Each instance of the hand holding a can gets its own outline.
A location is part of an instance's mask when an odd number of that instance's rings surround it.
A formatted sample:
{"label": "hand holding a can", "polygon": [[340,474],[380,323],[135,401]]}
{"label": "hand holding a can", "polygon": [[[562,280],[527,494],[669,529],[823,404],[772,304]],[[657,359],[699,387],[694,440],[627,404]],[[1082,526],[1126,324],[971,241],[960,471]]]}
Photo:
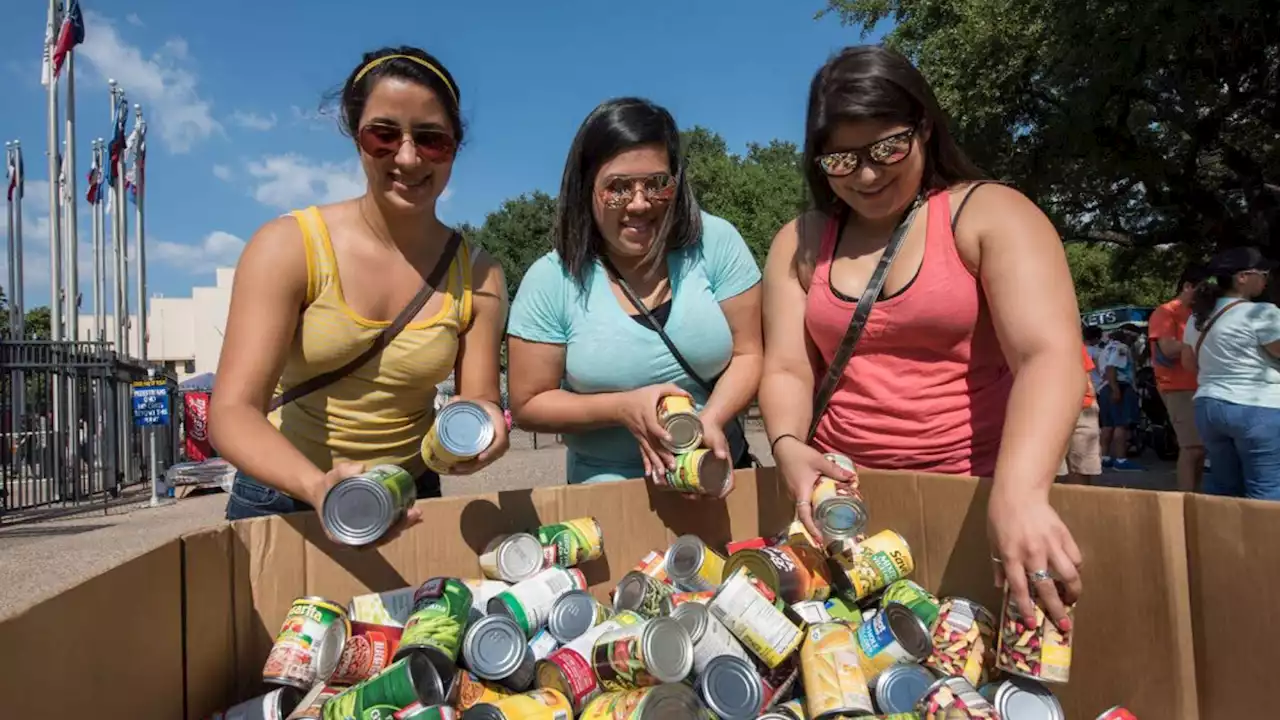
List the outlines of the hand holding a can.
{"label": "hand holding a can", "polygon": [[988,512],[988,531],[992,547],[996,587],[1007,586],[1023,617],[1035,617],[1033,592],[1056,625],[1065,632],[1072,628],[1065,605],[1075,603],[1083,588],[1078,568],[1083,564],[1082,555],[1069,530],[1044,496],[1028,496],[1024,493],[1001,492],[998,484],[991,496]]}
{"label": "hand holding a can", "polygon": [[673,383],[647,386],[621,393],[615,410],[617,422],[627,428],[637,439],[646,477],[653,479],[661,476],[668,470],[674,470],[676,466],[674,455],[664,446],[671,441],[671,436],[659,421],[657,411],[659,403],[664,396],[675,395],[691,398],[689,393]]}
{"label": "hand holding a can", "polygon": [[[324,511],[324,501],[331,488],[344,480],[360,475],[365,472],[365,465],[358,463],[341,461],[334,464],[331,470],[324,474],[321,479],[312,489],[305,501],[313,507],[327,536],[335,542],[346,545],[351,544],[334,535],[325,521]],[[421,522],[422,518],[421,510],[410,506],[403,514],[399,521],[377,540],[366,547],[382,545],[398,537],[401,532]]]}
{"label": "hand holding a can", "polygon": [[[449,475],[467,475],[472,474],[488,466],[503,456],[509,448],[509,433],[505,414],[499,406],[487,400],[472,398],[468,401],[481,407],[490,418],[494,429],[493,438],[489,445],[474,458],[457,463],[450,468]],[[445,405],[464,399],[456,395]]]}
{"label": "hand holding a can", "polygon": [[848,484],[856,478],[856,474],[825,457],[823,453],[791,435],[782,435],[774,443],[772,451],[776,466],[783,476],[796,504],[797,517],[815,540],[823,543],[823,535],[814,518],[812,504],[814,487],[820,477],[828,477],[839,483]]}

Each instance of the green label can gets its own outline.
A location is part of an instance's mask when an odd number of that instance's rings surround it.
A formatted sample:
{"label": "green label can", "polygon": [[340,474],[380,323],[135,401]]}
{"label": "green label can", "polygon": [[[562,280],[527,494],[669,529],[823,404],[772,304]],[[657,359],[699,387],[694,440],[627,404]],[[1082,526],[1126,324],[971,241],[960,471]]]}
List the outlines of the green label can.
{"label": "green label can", "polygon": [[443,687],[439,676],[428,658],[421,653],[412,653],[390,665],[381,673],[346,690],[328,700],[323,707],[323,720],[388,720],[403,708],[412,704],[435,705],[444,703]]}
{"label": "green label can", "polygon": [[940,602],[938,598],[918,584],[908,579],[900,579],[890,584],[883,592],[880,603],[882,608],[891,602],[897,602],[910,608],[930,629],[934,627],[939,616]]}
{"label": "green label can", "polygon": [[467,624],[472,604],[472,592],[464,582],[455,578],[433,578],[421,586],[415,594],[414,611],[405,626],[400,645],[401,649],[430,649],[438,651],[447,657],[450,662],[456,662],[460,648],[463,632]]}
{"label": "green label can", "polygon": [[535,533],[544,551],[544,566],[572,567],[601,557],[604,551],[602,531],[595,517],[584,517],[539,527]]}

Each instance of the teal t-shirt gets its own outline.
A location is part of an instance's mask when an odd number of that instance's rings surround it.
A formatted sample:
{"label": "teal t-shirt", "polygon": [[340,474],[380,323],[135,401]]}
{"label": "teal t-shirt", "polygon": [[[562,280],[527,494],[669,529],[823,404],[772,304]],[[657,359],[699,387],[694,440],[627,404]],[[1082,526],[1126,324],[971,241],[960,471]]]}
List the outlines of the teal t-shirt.
{"label": "teal t-shirt", "polygon": [[[577,393],[621,392],[653,384],[674,383],[692,394],[699,411],[708,400],[708,393],[684,371],[655,331],[631,317],[613,294],[605,271],[598,259],[589,270],[585,291],[567,271],[554,251],[542,256],[526,272],[511,307],[508,334],[530,341],[559,344],[566,347],[564,389]],[[702,241],[667,254],[673,302],[664,330],[692,367],[709,383],[725,370],[732,357],[732,333],[719,303],[749,290],[761,280],[760,271],[739,231],[726,220],[703,212]],[[643,477],[643,462],[634,436],[626,428],[618,426],[565,435],[568,482],[572,484]],[[732,422],[726,429],[734,459],[745,450],[745,441]]]}

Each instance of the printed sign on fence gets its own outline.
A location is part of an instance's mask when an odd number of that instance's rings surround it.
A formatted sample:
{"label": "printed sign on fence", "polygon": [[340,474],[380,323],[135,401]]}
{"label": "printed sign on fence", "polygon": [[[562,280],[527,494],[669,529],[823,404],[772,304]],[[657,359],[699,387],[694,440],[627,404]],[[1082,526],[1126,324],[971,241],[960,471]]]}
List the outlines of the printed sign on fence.
{"label": "printed sign on fence", "polygon": [[169,406],[167,381],[163,379],[156,379],[132,383],[132,402],[134,422],[136,426],[169,425]]}

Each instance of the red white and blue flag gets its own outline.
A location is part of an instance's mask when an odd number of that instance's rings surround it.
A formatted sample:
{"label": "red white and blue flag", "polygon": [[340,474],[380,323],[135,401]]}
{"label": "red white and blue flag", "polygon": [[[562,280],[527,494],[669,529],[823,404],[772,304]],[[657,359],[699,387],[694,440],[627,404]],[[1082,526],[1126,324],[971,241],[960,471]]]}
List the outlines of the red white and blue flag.
{"label": "red white and blue flag", "polygon": [[83,18],[78,0],[70,0],[70,4],[62,21],[59,33],[52,54],[52,73],[55,80],[59,77],[60,71],[68,53],[77,45],[83,43],[85,36],[85,30]]}

